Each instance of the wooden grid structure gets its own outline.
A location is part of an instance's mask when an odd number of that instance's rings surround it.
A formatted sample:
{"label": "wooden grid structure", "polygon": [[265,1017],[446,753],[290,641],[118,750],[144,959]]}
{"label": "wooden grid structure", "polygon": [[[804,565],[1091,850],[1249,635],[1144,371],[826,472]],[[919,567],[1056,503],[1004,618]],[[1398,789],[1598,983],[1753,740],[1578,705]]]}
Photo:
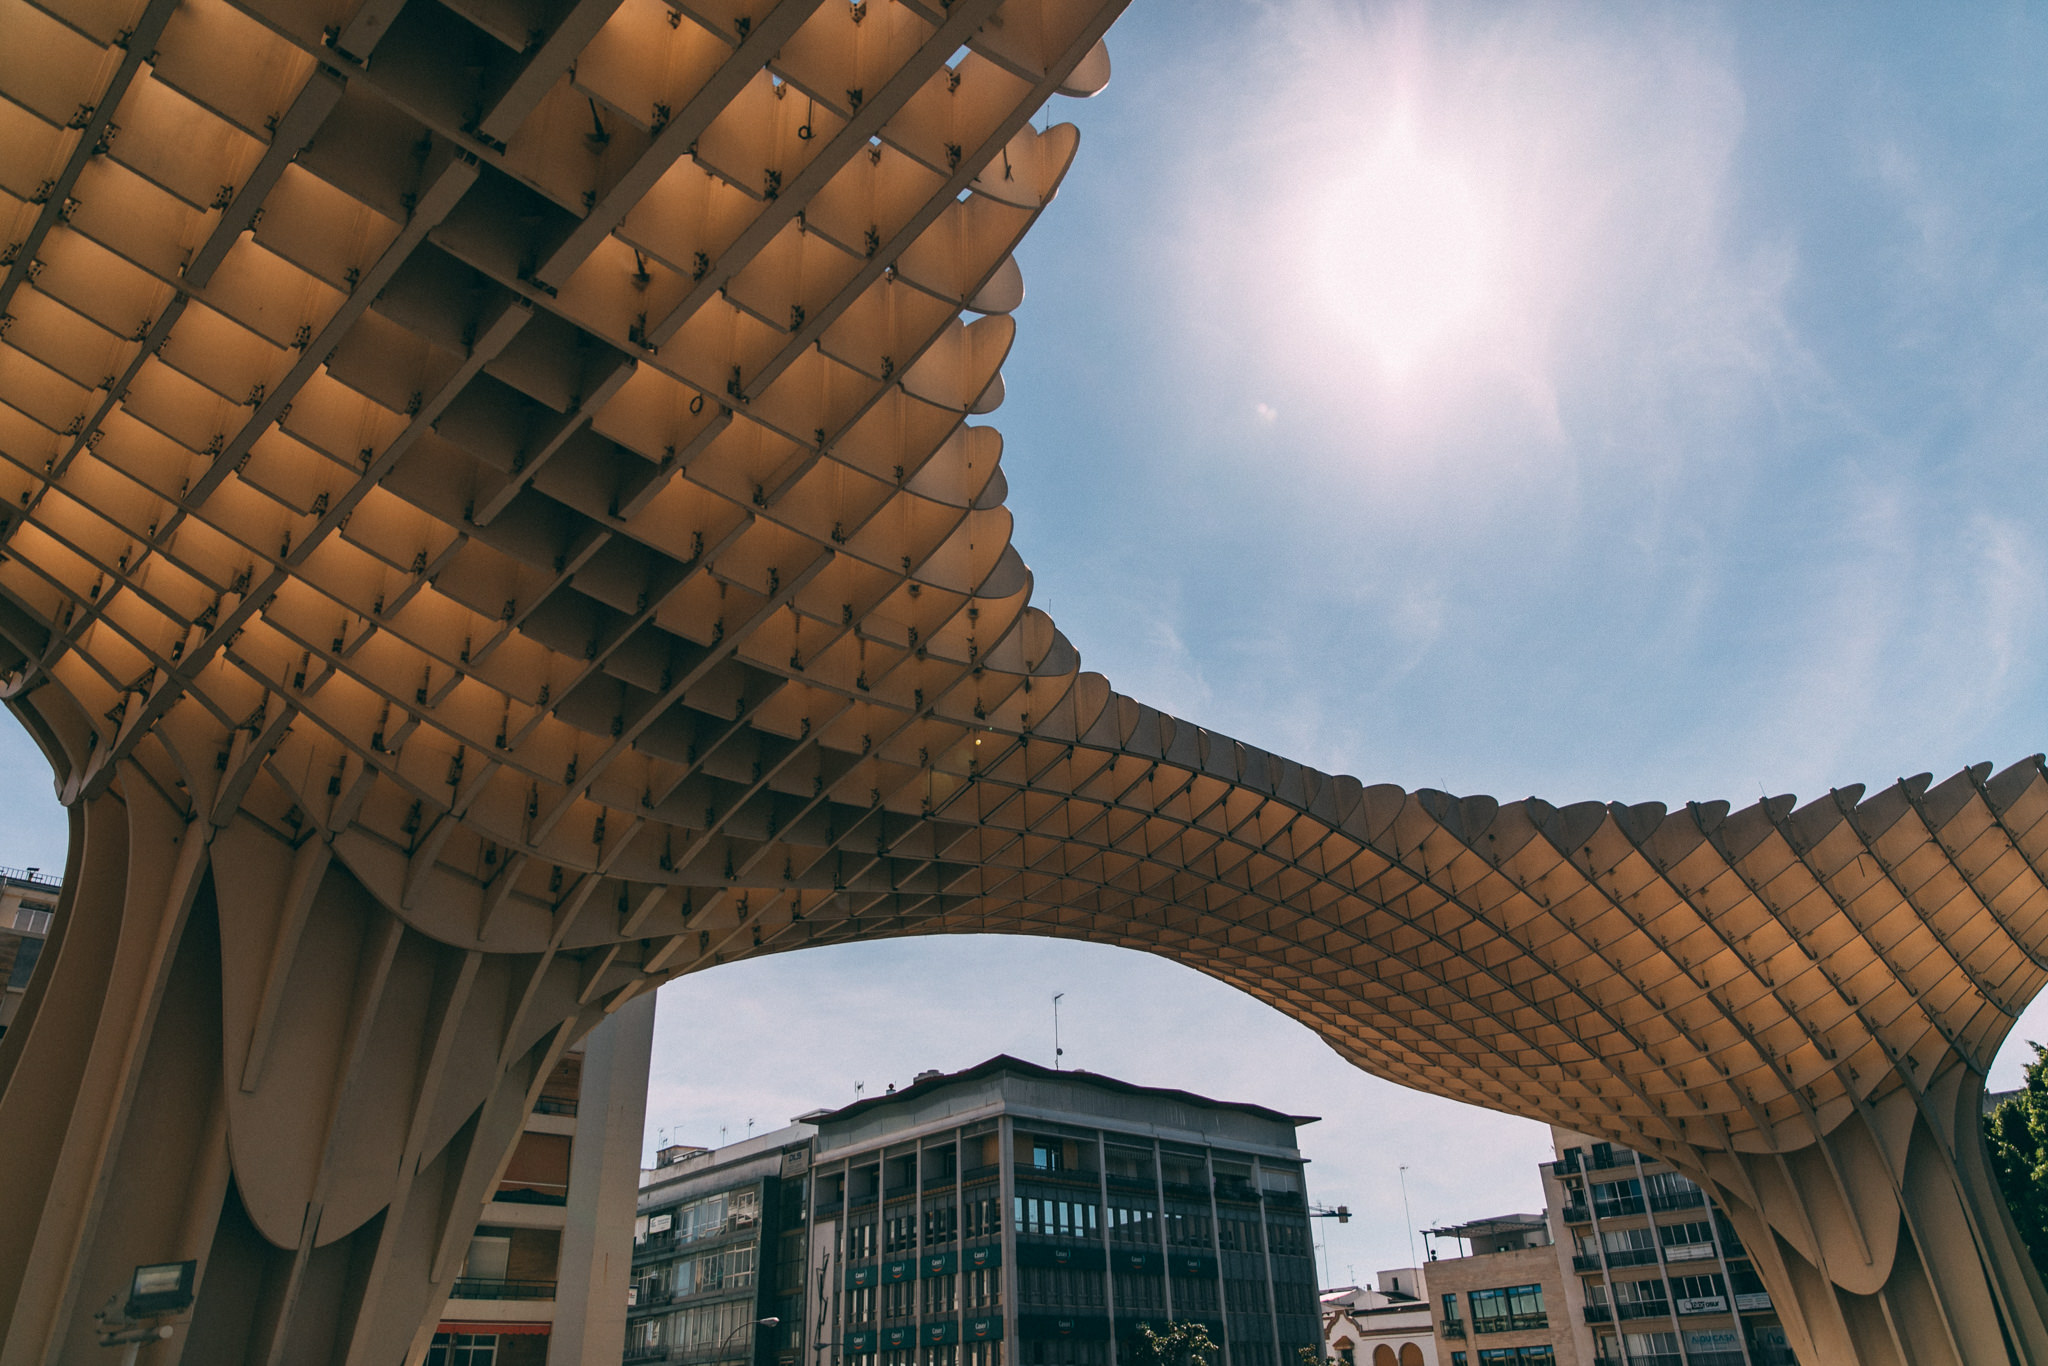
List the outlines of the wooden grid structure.
{"label": "wooden grid structure", "polygon": [[[1050,99],[1103,87],[1110,0],[0,0],[0,611],[5,697],[50,755],[76,832],[54,964],[0,1051],[0,1123],[34,1132],[0,1182],[0,1225],[36,1232],[0,1248],[1,1366],[81,1351],[109,1276],[180,1251],[207,1265],[193,1326],[146,1360],[415,1360],[530,1092],[580,1029],[658,981],[748,955],[888,935],[997,931],[1081,937],[1169,955],[1275,1003],[1368,1070],[1426,1090],[1628,1141],[1697,1175],[1737,1217],[1806,1359],[1957,1363],[2048,1356],[2048,1302],[1984,1173],[1974,1111],[1992,1053],[2048,974],[2048,781],[2040,762],[1748,807],[1499,804],[1331,778],[1117,696],[1035,608],[1010,532],[993,410],[1023,282],[1011,254],[1075,156],[1075,129],[1031,120]],[[158,1194],[165,1167],[198,1175],[175,1200]]]}

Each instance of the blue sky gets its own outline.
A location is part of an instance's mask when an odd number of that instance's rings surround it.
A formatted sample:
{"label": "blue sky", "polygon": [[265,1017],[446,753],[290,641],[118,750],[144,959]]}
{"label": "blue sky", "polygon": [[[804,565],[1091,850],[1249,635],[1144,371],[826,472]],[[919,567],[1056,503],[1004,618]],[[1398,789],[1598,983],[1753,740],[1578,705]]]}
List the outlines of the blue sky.
{"label": "blue sky", "polygon": [[[1018,545],[1036,574],[1037,601],[1119,688],[1206,726],[1363,779],[1516,798],[1733,801],[2025,757],[2048,742],[2048,372],[2048,231],[2037,208],[2048,172],[2048,17],[2021,7],[1137,2],[1110,35],[1116,78],[1098,98],[1054,107],[1084,130],[1075,170],[1019,255],[1029,291],[999,413]],[[1072,1064],[1327,1117],[1303,1133],[1315,1196],[1363,1215],[1330,1235],[1335,1278],[1407,1262],[1399,1168],[1418,1224],[1532,1207],[1545,1136],[1537,1127],[1406,1092],[1348,1068],[1299,1027],[1209,979],[1139,955],[1069,944],[965,939],[849,948],[735,966],[664,989],[649,1129],[705,1143],[882,1085],[1005,1050],[1048,1061],[1057,990]],[[0,828],[0,861],[61,866],[65,825],[53,804],[21,801]],[[22,792],[49,792],[40,758],[17,732],[0,744]],[[2048,1039],[2048,1007],[2017,1032]]]}

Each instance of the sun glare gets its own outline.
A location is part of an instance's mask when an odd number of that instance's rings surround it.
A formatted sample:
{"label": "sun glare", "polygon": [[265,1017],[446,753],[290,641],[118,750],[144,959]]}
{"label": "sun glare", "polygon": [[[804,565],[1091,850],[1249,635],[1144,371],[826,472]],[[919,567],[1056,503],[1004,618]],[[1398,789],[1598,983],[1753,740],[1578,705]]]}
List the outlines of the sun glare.
{"label": "sun glare", "polygon": [[1419,146],[1407,119],[1397,119],[1377,146],[1369,149],[1347,174],[1336,175],[1324,230],[1326,300],[1340,325],[1370,349],[1391,376],[1401,376],[1473,317],[1484,300],[1491,255],[1484,207],[1458,165]]}

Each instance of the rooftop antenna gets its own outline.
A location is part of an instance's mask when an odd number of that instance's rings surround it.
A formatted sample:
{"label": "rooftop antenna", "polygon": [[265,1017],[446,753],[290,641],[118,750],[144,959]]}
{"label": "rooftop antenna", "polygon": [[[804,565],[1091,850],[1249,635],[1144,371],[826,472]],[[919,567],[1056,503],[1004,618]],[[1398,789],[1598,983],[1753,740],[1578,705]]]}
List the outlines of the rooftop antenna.
{"label": "rooftop antenna", "polygon": [[751,1116],[747,1122],[747,1136],[750,1138],[755,1121]]}
{"label": "rooftop antenna", "polygon": [[1410,1211],[1405,1176],[1408,1166],[1404,1163],[1399,1169],[1404,1211],[1404,1221],[1408,1228],[1408,1243],[1410,1252],[1411,1266],[1419,1265],[1415,1258],[1414,1229],[1412,1215]]}
{"label": "rooftop antenna", "polygon": [[719,1146],[722,1147],[726,1145],[727,1137],[727,1126],[721,1125],[719,1131]]}
{"label": "rooftop antenna", "polygon": [[864,1095],[864,1082],[856,1082],[855,1087],[857,1101]]}
{"label": "rooftop antenna", "polygon": [[1063,1050],[1060,1046],[1059,1017],[1059,1003],[1063,997],[1064,992],[1052,994],[1053,1023],[1055,1038],[1055,1071],[1060,1070]]}

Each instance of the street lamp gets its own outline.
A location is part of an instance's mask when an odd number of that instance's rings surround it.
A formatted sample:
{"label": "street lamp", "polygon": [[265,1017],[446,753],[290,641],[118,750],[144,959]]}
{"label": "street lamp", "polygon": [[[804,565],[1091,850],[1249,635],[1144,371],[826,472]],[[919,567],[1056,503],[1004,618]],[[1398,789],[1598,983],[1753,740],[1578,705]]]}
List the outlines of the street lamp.
{"label": "street lamp", "polygon": [[740,1332],[748,1328],[757,1327],[773,1328],[779,1326],[781,1319],[777,1316],[767,1316],[755,1320],[750,1323],[741,1323],[731,1330],[721,1344],[718,1355],[722,1360],[727,1349]]}

